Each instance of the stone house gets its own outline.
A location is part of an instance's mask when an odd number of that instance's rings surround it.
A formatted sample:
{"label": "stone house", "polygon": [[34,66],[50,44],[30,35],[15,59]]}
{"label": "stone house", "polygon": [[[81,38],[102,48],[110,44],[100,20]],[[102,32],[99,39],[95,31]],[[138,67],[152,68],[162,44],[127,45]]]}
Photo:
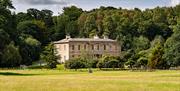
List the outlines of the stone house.
{"label": "stone house", "polygon": [[57,55],[62,59],[58,60],[58,62],[63,63],[67,60],[74,58],[80,57],[84,55],[82,54],[89,54],[93,56],[93,58],[98,58],[103,56],[101,55],[118,56],[119,56],[121,51],[120,52],[121,48],[118,42],[115,40],[110,39],[106,37],[102,38],[97,37],[99,36],[94,36],[94,38],[71,38],[70,36],[66,36],[66,38],[59,41],[54,42],[54,45],[56,49]]}

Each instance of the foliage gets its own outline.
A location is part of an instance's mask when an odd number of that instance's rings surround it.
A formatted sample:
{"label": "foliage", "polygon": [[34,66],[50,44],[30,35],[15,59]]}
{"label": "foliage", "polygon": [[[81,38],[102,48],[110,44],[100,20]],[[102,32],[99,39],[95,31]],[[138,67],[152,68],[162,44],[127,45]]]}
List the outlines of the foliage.
{"label": "foliage", "polygon": [[120,58],[111,56],[103,56],[99,61],[97,64],[97,67],[101,69],[102,68],[114,68],[112,69],[117,68],[123,68],[124,67],[124,63]]}
{"label": "foliage", "polygon": [[[179,48],[180,44],[179,42],[180,16],[179,12],[180,8],[180,5],[172,7],[157,7],[153,9],[147,9],[142,11],[137,8],[129,10],[120,8],[108,7],[102,7],[88,11],[84,11],[76,6],[64,7],[62,13],[56,16],[53,16],[53,11],[45,9],[44,10],[40,10],[33,8],[27,9],[27,12],[12,13],[10,9],[14,9],[15,8],[12,3],[12,0],[0,0],[0,61],[15,60],[12,58],[5,60],[3,59],[9,54],[4,51],[14,50],[17,51],[13,54],[19,54],[16,59],[22,60],[11,66],[26,65],[31,65],[33,62],[41,60],[40,58],[40,54],[44,55],[43,57],[48,63],[52,68],[55,67],[56,61],[55,63],[56,58],[52,51],[54,49],[48,45],[52,42],[60,40],[64,38],[67,33],[73,37],[83,37],[81,38],[91,37],[97,35],[101,37],[105,36],[112,39],[116,39],[121,45],[122,51],[122,59],[110,58],[100,60],[98,67],[119,67],[123,68],[125,62],[130,68],[143,66],[144,68],[148,67],[154,69],[161,69],[180,66],[179,57]],[[86,66],[91,67],[95,67],[97,60],[85,60]],[[10,65],[7,61],[2,63],[6,65]],[[90,57],[85,59],[91,59]],[[50,57],[45,57],[47,55]],[[103,64],[107,63],[108,65]]]}
{"label": "foliage", "polygon": [[51,68],[56,68],[57,63],[58,64],[57,60],[60,59],[56,53],[55,52],[54,45],[51,43],[52,44],[48,44],[44,49],[41,55],[41,60],[45,61],[46,63],[47,61],[47,67],[53,69]]}
{"label": "foliage", "polygon": [[2,61],[0,61],[1,68],[2,67],[16,67],[20,65],[22,60],[21,56],[19,52],[19,48],[15,46],[13,42],[10,43],[10,44],[6,46],[2,53],[3,53],[2,57]]}
{"label": "foliage", "polygon": [[180,31],[179,33],[180,28],[178,24],[175,28],[175,29],[179,29],[174,31],[176,32],[171,36],[171,37],[167,39],[166,43],[164,45],[164,52],[165,52],[163,56],[163,58],[167,64],[169,68],[170,67],[173,67],[180,66],[180,58],[179,60],[180,54],[180,44],[179,40],[180,36]]}
{"label": "foliage", "polygon": [[149,69],[163,68],[162,67],[161,65],[163,64],[162,56],[163,54],[163,47],[161,43],[160,42],[162,41],[157,42],[155,41],[157,40],[152,41],[157,43],[155,43],[155,46],[154,44],[150,51],[148,58],[148,65]]}
{"label": "foliage", "polygon": [[129,59],[128,60],[125,64],[126,65],[130,68],[132,69],[133,68],[133,64],[134,66],[136,62],[132,59],[131,58]]}
{"label": "foliage", "polygon": [[65,62],[65,68],[70,69],[75,69],[76,70],[82,68],[86,68],[86,64],[84,60],[80,58],[75,58],[77,59],[71,59]]}

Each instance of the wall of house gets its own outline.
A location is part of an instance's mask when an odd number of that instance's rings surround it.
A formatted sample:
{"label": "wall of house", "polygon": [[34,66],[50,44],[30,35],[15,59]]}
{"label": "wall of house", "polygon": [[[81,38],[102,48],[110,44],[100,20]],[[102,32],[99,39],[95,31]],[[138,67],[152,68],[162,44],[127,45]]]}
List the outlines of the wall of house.
{"label": "wall of house", "polygon": [[64,43],[60,44],[55,44],[56,49],[58,57],[59,56],[60,56],[60,60],[58,60],[59,63],[63,63],[67,60],[69,59],[69,44],[67,43]]}
{"label": "wall of house", "polygon": [[120,56],[120,51],[121,49],[118,43],[116,42],[81,42],[75,41],[77,42],[72,42],[57,44],[55,44],[55,46],[57,50],[57,56],[58,54],[61,58],[61,59],[57,61],[60,62],[65,62],[67,60],[74,58],[76,58],[84,56],[90,55],[94,58],[96,58],[100,57],[104,55],[115,56]]}
{"label": "wall of house", "polygon": [[118,56],[120,55],[120,46],[115,42],[72,42],[68,43],[71,45],[69,45],[70,49],[69,47],[70,51],[70,58],[76,58],[82,56],[84,56],[84,54],[88,54],[100,57],[103,55]]}

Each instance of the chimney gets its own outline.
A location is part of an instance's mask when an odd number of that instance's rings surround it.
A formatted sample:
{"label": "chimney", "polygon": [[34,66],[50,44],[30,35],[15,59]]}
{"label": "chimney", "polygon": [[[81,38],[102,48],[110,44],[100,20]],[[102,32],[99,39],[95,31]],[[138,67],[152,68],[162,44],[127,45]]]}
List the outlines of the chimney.
{"label": "chimney", "polygon": [[99,39],[99,37],[100,36],[96,35],[95,34],[94,39]]}
{"label": "chimney", "polygon": [[70,35],[66,35],[66,39],[70,39],[72,37]]}
{"label": "chimney", "polygon": [[108,39],[110,38],[106,35],[102,36],[105,38],[103,39]]}

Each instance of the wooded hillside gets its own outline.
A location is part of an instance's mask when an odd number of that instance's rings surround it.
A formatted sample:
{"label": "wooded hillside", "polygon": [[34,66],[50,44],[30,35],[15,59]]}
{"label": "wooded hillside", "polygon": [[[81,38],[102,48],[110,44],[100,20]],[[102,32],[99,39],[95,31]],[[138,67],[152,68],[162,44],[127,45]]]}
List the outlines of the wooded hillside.
{"label": "wooded hillside", "polygon": [[108,7],[102,7],[88,11],[84,11],[80,8],[73,6],[64,8],[63,13],[57,16],[53,16],[53,12],[50,10],[40,10],[32,8],[27,10],[27,13],[22,12],[18,13],[11,12],[10,9],[15,9],[10,0],[1,0],[0,3],[0,67],[16,67],[20,65],[30,65],[34,62],[39,61],[42,57],[39,55],[46,55],[50,57],[52,53],[48,53],[48,47],[51,42],[59,40],[65,38],[65,34],[69,34],[73,37],[91,37],[97,34],[101,37],[105,35],[112,39],[117,39],[121,43],[123,54],[123,59],[133,65],[140,63],[140,65],[149,65],[153,68],[167,68],[176,66],[180,66],[180,4],[175,7],[157,7],[153,9],[147,9],[143,11],[137,8],[130,10],[120,8]]}

